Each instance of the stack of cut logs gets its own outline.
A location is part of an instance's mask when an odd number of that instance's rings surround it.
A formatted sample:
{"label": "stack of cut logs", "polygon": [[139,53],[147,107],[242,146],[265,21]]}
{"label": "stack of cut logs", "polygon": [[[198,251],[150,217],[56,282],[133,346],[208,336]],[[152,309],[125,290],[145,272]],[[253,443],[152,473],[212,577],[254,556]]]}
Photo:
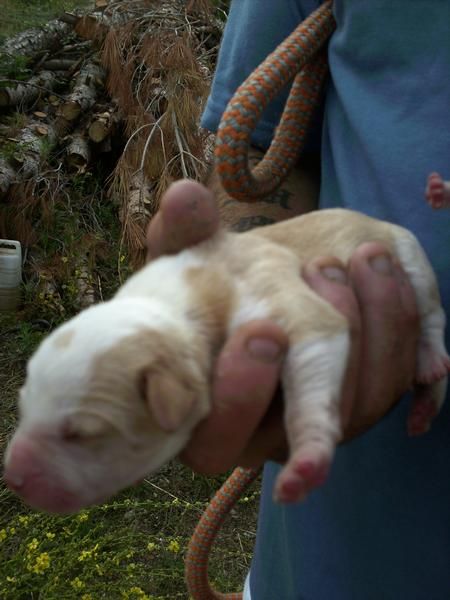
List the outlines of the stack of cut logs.
{"label": "stack of cut logs", "polygon": [[[43,170],[49,178],[53,171],[60,178],[88,172],[97,161],[106,161],[110,170],[110,196],[120,207],[124,238],[132,254],[142,252],[144,227],[158,206],[159,198],[171,181],[183,176],[198,178],[203,175],[208,139],[199,127],[199,119],[208,90],[221,33],[221,23],[214,3],[207,0],[97,0],[95,9],[88,13],[67,13],[41,28],[26,31],[6,41],[0,51],[0,207],[27,186],[38,180]],[[26,66],[27,78],[14,76],[15,63]],[[1,64],[14,65],[5,71]]]}

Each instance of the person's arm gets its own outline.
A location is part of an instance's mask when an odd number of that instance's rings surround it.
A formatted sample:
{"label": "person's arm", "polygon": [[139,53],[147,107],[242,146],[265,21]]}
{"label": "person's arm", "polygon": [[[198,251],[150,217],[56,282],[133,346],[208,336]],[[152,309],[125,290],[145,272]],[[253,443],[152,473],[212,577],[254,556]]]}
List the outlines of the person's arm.
{"label": "person's arm", "polygon": [[[381,245],[372,243],[359,247],[347,268],[332,257],[322,257],[305,266],[303,276],[312,288],[349,318],[352,335],[352,351],[341,401],[341,415],[344,427],[344,442],[372,426],[388,412],[403,392],[411,387],[414,375],[418,320],[413,291],[404,274]],[[213,383],[212,412],[200,425],[182,456],[184,462],[199,472],[214,473],[225,471],[235,465],[256,466],[268,459],[283,460],[286,451],[281,402],[273,401],[277,388],[287,341],[283,331],[270,321],[255,321],[242,326],[226,342],[217,361]],[[213,194],[200,184],[182,180],[171,186],[162,200],[160,210],[149,226],[147,239],[150,259],[168,253],[174,253],[210,237],[219,228],[219,214]],[[401,349],[392,343],[392,339],[401,341]]]}

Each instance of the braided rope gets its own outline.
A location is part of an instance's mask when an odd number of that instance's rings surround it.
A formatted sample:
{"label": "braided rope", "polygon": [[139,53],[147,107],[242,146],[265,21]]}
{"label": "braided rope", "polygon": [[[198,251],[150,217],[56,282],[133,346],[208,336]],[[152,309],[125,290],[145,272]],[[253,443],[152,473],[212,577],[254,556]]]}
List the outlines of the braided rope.
{"label": "braided rope", "polygon": [[252,483],[259,473],[260,469],[244,469],[239,467],[235,469],[231,475],[217,492],[209,504],[196,527],[189,544],[185,564],[185,575],[190,597],[194,600],[242,600],[242,593],[223,594],[212,589],[208,579],[208,561],[211,547],[226,517],[241,496],[244,490]]}
{"label": "braided rope", "polygon": [[[317,106],[328,69],[324,49],[327,41],[336,26],[331,9],[332,1],[328,0],[299,25],[295,31],[254,71],[238,89],[225,110],[217,133],[215,154],[216,168],[224,188],[232,197],[248,202],[269,194],[279,186],[297,160],[304,145],[315,107]],[[248,153],[251,135],[268,103],[294,78],[294,83],[271,145],[265,156],[251,173],[248,163]]]}

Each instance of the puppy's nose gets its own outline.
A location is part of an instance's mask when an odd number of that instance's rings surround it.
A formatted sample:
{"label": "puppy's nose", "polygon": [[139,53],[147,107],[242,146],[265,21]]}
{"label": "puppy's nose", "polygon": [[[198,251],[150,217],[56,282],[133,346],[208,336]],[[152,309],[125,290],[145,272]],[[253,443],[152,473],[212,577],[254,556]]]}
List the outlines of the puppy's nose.
{"label": "puppy's nose", "polygon": [[20,437],[13,440],[9,449],[8,449],[3,477],[6,484],[12,491],[20,492],[28,481],[42,474],[42,469],[35,458],[36,454],[34,444],[25,438]]}
{"label": "puppy's nose", "polygon": [[7,487],[13,491],[18,492],[23,488],[25,482],[25,478],[21,475],[17,473],[11,472],[11,469],[6,469],[3,476],[4,481]]}

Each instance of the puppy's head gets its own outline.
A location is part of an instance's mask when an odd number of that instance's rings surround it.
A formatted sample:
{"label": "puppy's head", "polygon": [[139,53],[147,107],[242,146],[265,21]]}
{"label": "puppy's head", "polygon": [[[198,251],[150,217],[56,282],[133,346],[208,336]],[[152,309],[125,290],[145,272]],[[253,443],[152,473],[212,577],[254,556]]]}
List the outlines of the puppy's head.
{"label": "puppy's head", "polygon": [[136,482],[174,456],[184,447],[193,428],[208,410],[207,368],[199,360],[186,332],[171,319],[145,302],[134,300],[116,300],[87,310],[51,334],[41,345],[28,364],[26,381],[20,393],[20,423],[7,449],[5,463],[5,480],[9,486],[33,507],[53,512],[69,513],[102,501],[123,488]]}

